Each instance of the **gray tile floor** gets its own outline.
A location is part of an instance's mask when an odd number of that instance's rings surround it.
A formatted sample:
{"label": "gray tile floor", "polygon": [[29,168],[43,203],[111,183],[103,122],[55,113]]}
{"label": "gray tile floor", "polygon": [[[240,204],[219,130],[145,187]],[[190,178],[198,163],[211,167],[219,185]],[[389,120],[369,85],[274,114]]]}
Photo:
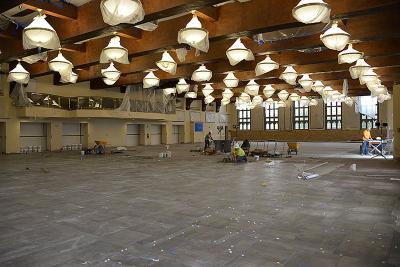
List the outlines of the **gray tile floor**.
{"label": "gray tile floor", "polygon": [[[400,164],[392,161],[361,159],[341,159],[293,157],[274,160],[273,166],[263,160],[239,165],[219,162],[223,156],[204,156],[189,152],[191,145],[172,146],[173,159],[159,159],[156,154],[164,149],[160,147],[140,147],[120,155],[90,156],[81,160],[77,152],[40,154],[0,156],[0,266],[241,266],[353,267],[378,266],[400,266],[400,180]],[[304,168],[303,159],[307,168],[328,160],[329,164],[315,170],[324,175],[319,180],[307,181],[297,179],[297,171]],[[351,172],[348,166],[357,162],[358,172]]]}

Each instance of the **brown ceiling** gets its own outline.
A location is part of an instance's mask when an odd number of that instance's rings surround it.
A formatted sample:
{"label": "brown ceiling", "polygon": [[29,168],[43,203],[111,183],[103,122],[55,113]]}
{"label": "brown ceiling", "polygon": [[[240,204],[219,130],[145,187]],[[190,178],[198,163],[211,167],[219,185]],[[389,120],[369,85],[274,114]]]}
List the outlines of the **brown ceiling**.
{"label": "brown ceiling", "polygon": [[[317,32],[307,36],[280,40],[259,45],[251,39],[254,34],[283,32],[306,26],[293,19],[291,11],[299,0],[272,1],[254,0],[243,3],[237,2],[216,7],[212,6],[226,0],[172,0],[164,1],[142,0],[146,15],[141,23],[162,20],[156,30],[152,32],[143,31],[128,24],[110,26],[103,23],[99,6],[101,0],[93,0],[78,7],[67,3],[62,3],[62,7],[37,0],[20,1],[10,0],[1,0],[0,13],[22,4],[24,9],[42,8],[48,15],[48,21],[56,30],[65,49],[64,54],[74,65],[79,75],[78,82],[89,81],[92,89],[108,88],[102,83],[100,71],[106,65],[98,63],[101,51],[107,44],[110,37],[100,37],[117,31],[122,38],[121,43],[128,49],[131,61],[129,65],[116,65],[123,74],[115,86],[122,86],[141,83],[147,69],[155,67],[155,62],[159,60],[163,51],[183,47],[177,43],[177,33],[190,19],[190,15],[181,16],[171,19],[163,19],[196,9],[205,29],[209,30],[210,40],[210,51],[197,57],[192,49],[184,62],[179,62],[174,53],[170,53],[178,63],[176,76],[157,70],[156,75],[169,85],[180,77],[189,78],[200,63],[206,63],[207,68],[213,71],[213,81],[216,91],[215,96],[219,97],[224,86],[222,80],[227,71],[233,71],[243,81],[234,93],[242,92],[245,81],[255,78],[254,68],[258,62],[265,58],[265,53],[271,53],[271,57],[281,65],[281,69],[257,77],[259,84],[274,84],[276,89],[294,90],[291,86],[278,79],[285,64],[295,64],[295,69],[300,73],[310,73],[311,78],[322,80],[336,89],[340,89],[344,79],[350,79],[350,95],[364,95],[369,93],[368,89],[351,78],[348,71],[349,64],[337,64],[337,51],[325,50]],[[400,76],[400,32],[395,25],[400,25],[400,3],[396,0],[356,0],[348,1],[326,0],[332,8],[332,19],[341,19],[341,28],[350,33],[356,49],[364,52],[366,60],[376,70],[384,84],[391,88],[394,82],[398,81]],[[10,28],[0,33],[0,62],[12,62],[19,58],[37,53],[37,50],[23,50],[20,31]],[[225,53],[237,37],[241,37],[244,44],[254,52],[256,61],[240,63],[234,67],[229,64]],[[51,74],[47,62],[39,62],[26,67],[33,77]],[[53,58],[56,52],[51,51],[48,58]],[[55,78],[55,84],[59,84]]]}

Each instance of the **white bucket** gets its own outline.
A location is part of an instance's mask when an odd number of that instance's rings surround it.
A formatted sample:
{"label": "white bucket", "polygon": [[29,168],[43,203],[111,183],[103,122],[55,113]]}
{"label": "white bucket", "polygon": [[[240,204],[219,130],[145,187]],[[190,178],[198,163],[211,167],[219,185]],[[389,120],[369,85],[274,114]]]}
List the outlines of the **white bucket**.
{"label": "white bucket", "polygon": [[255,155],[254,157],[255,161],[259,161],[260,158],[259,155]]}

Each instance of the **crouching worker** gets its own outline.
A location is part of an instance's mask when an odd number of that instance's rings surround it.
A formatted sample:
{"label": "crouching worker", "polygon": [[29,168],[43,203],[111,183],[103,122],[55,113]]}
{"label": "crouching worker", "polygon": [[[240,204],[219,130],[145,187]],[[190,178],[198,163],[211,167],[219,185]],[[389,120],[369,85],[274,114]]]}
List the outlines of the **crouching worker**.
{"label": "crouching worker", "polygon": [[232,152],[232,160],[235,162],[247,162],[247,159],[246,154],[243,149],[238,145],[240,144],[235,144],[234,149]]}

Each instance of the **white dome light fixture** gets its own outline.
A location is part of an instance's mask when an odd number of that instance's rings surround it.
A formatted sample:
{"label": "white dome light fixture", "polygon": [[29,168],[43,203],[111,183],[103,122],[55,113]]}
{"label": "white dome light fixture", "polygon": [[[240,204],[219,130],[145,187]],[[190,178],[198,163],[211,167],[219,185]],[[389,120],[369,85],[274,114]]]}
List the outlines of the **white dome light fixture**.
{"label": "white dome light fixture", "polygon": [[45,20],[46,16],[41,14],[41,10],[38,10],[39,14],[34,18],[31,24],[24,28],[23,33],[23,45],[24,49],[31,49],[39,47],[50,49],[56,49],[60,47],[60,42],[57,34],[53,27]]}
{"label": "white dome light fixture", "polygon": [[285,90],[281,90],[278,94],[279,99],[282,101],[286,101],[288,98],[289,97],[289,93]]}
{"label": "white dome light fixture", "polygon": [[249,61],[251,61],[255,59],[253,54],[251,50],[245,47],[240,38],[238,38],[234,43],[226,52],[226,54],[231,65],[234,66],[238,64],[240,62],[244,60]]}
{"label": "white dome light fixture", "polygon": [[213,102],[215,99],[213,96],[209,95],[204,98],[204,103],[207,105]]}
{"label": "white dome light fixture", "polygon": [[354,63],[355,62],[359,59],[363,58],[364,53],[354,49],[352,44],[350,43],[348,46],[348,48],[339,53],[338,58],[338,63],[341,64],[345,63],[350,64]]}
{"label": "white dome light fixture", "polygon": [[189,91],[190,85],[188,84],[187,83],[184,78],[180,78],[179,81],[176,86],[177,92],[178,94],[182,94],[181,93]]}
{"label": "white dome light fixture", "polygon": [[252,104],[255,106],[261,105],[263,102],[263,98],[259,95],[255,95],[257,96],[254,96],[252,100]]}
{"label": "white dome light fixture", "polygon": [[178,42],[179,44],[184,43],[197,49],[204,52],[208,52],[209,48],[209,43],[208,32],[207,30],[202,28],[202,24],[201,23],[197,17],[194,13],[193,16],[189,23],[187,24],[185,28],[181,29],[178,34]]}
{"label": "white dome light fixture", "polygon": [[272,98],[268,98],[265,102],[264,100],[264,106],[271,106],[275,103],[273,99]]}
{"label": "white dome light fixture", "polygon": [[366,63],[364,59],[359,59],[358,61],[357,59],[356,65],[352,66],[349,68],[350,74],[352,78],[352,79],[356,79],[360,77],[360,76],[371,68],[371,66],[367,63]]}
{"label": "white dome light fixture", "polygon": [[250,103],[251,101],[250,95],[246,93],[241,93],[241,95],[239,97],[240,101]]}
{"label": "white dome light fixture", "polygon": [[289,97],[290,101],[294,101],[292,102],[296,101],[299,101],[300,100],[300,96],[296,93],[291,93]]}
{"label": "white dome light fixture", "polygon": [[223,98],[221,101],[221,105],[224,106],[228,105],[230,103],[230,99]]}
{"label": "white dome light fixture", "polygon": [[207,83],[209,84],[206,84],[202,90],[203,95],[206,97],[210,95],[214,90],[214,88],[210,85],[212,84]]}
{"label": "white dome light fixture", "polygon": [[256,76],[258,76],[262,75],[271,71],[279,68],[279,64],[271,59],[269,55],[267,55],[265,59],[257,64],[257,65],[255,70]]}
{"label": "white dome light fixture", "polygon": [[232,90],[228,88],[226,88],[222,94],[223,98],[227,99],[231,99],[229,98],[233,97],[234,94]]}
{"label": "white dome light fixture", "polygon": [[197,98],[197,93],[193,91],[188,91],[190,92],[186,92],[185,97],[186,98],[194,99]]}
{"label": "white dome light fixture", "polygon": [[286,107],[286,103],[283,101],[281,100],[277,102],[277,107],[280,108],[285,108]]}
{"label": "white dome light fixture", "polygon": [[331,97],[334,92],[333,88],[329,86],[326,86],[323,90],[321,96],[322,94],[322,97],[325,103],[326,102],[331,100]]}
{"label": "white dome light fixture", "polygon": [[283,80],[287,83],[293,85],[297,84],[296,83],[296,80],[298,76],[298,75],[293,66],[287,66],[283,73],[281,74],[279,78]]}
{"label": "white dome light fixture", "polygon": [[212,77],[212,72],[206,68],[204,64],[202,64],[198,69],[193,72],[191,80],[198,82],[202,82],[209,81]]}
{"label": "white dome light fixture", "polygon": [[304,74],[302,78],[298,81],[299,83],[305,91],[306,92],[310,92],[312,88],[313,82],[313,81],[309,76],[308,74]]}
{"label": "white dome light fixture", "polygon": [[111,62],[108,68],[104,69],[101,70],[101,72],[102,76],[106,78],[114,81],[118,80],[121,74],[121,72],[115,68],[114,64],[115,63]]}
{"label": "white dome light fixture", "polygon": [[318,80],[319,81],[315,81],[312,87],[312,90],[318,93],[321,93],[325,87],[325,86],[322,82]]}
{"label": "white dome light fixture", "polygon": [[166,51],[164,51],[161,60],[157,62],[156,63],[157,66],[162,70],[166,72],[174,75],[176,74],[177,64],[170,54]]}
{"label": "white dome light fixture", "polygon": [[245,88],[245,93],[246,93],[250,95],[254,96],[258,95],[259,91],[259,87],[260,87],[255,81],[254,79],[253,79],[249,81]]}
{"label": "white dome light fixture", "polygon": [[371,68],[369,69],[363,73],[361,75],[359,78],[360,84],[363,85],[369,83],[377,83],[379,81],[378,76]]}
{"label": "white dome light fixture", "polygon": [[63,83],[72,83],[72,84],[76,83],[78,79],[78,75],[75,73],[71,71],[71,74],[70,75],[65,77],[61,76],[60,82]]}
{"label": "white dome light fixture", "polygon": [[107,63],[111,61],[117,62],[123,64],[129,64],[128,54],[128,50],[121,45],[120,42],[120,37],[118,36],[114,36],[110,41],[107,47],[103,48],[103,49],[100,56],[100,63]]}
{"label": "white dome light fixture", "polygon": [[8,81],[13,82],[15,82],[21,84],[26,84],[29,82],[30,78],[30,73],[21,65],[20,61],[19,61],[14,69],[12,69],[9,73],[8,77]]}
{"label": "white dome light fixture", "polygon": [[334,22],[331,27],[320,36],[321,41],[323,42],[326,47],[332,50],[340,51],[343,50],[350,40],[350,34],[344,31],[338,27],[338,22]]}
{"label": "white dome light fixture", "polygon": [[235,76],[233,72],[229,72],[225,78],[223,80],[224,84],[229,88],[233,88],[238,86],[239,82],[239,79]]}
{"label": "white dome light fixture", "polygon": [[310,102],[310,99],[309,98],[305,96],[301,96],[300,101],[299,99],[300,103],[300,106],[306,107],[304,106],[309,106]]}
{"label": "white dome light fixture", "polygon": [[271,86],[273,85],[266,85],[264,89],[263,88],[263,93],[265,96],[265,97],[269,98],[275,93],[275,89]]}
{"label": "white dome light fixture", "polygon": [[142,5],[140,0],[102,0],[100,4],[101,14],[102,12],[103,21],[107,24],[114,26],[123,23],[135,24],[143,20],[145,13]]}
{"label": "white dome light fixture", "polygon": [[168,96],[176,93],[176,88],[166,88],[164,89],[163,90],[163,94],[166,96]]}
{"label": "white dome light fixture", "polygon": [[149,71],[149,73],[144,77],[143,82],[143,88],[147,89],[148,88],[155,87],[159,86],[160,79],[157,77],[155,75],[153,71]]}
{"label": "white dome light fixture", "polygon": [[322,0],[301,0],[296,7],[292,8],[292,14],[295,19],[300,22],[307,24],[318,23],[322,22],[327,23],[330,21],[330,15],[331,9],[329,5]]}
{"label": "white dome light fixture", "polygon": [[311,99],[309,103],[309,106],[317,106],[318,104],[318,103],[317,99]]}
{"label": "white dome light fixture", "polygon": [[59,72],[62,77],[63,75],[64,74],[70,74],[72,71],[73,65],[70,61],[65,58],[61,52],[61,50],[60,48],[58,55],[53,59],[49,61],[48,66],[49,64],[49,69],[56,72]]}
{"label": "white dome light fixture", "polygon": [[103,82],[107,85],[110,86],[115,84],[117,80],[112,80],[107,78],[103,78]]}

